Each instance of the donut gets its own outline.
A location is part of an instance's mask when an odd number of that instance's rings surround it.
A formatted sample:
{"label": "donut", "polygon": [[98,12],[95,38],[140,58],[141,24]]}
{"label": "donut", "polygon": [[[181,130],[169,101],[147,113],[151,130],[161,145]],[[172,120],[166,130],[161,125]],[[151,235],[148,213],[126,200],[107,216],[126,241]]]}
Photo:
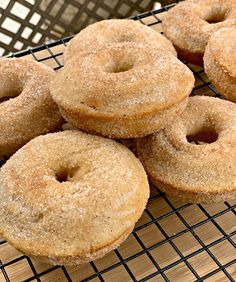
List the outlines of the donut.
{"label": "donut", "polygon": [[146,174],[139,160],[124,146],[112,140],[72,130],[67,130],[63,132],[52,133],[37,137],[18,150],[3,166],[0,173],[0,210],[1,214],[0,223],[0,234],[20,251],[42,262],[56,264],[63,264],[74,265],[87,262],[101,257],[118,246],[132,231],[136,222],[142,214],[149,196],[149,187]]}
{"label": "donut", "polygon": [[68,61],[65,67],[59,71],[52,82],[51,93],[54,100],[58,105],[61,113],[66,120],[78,128],[88,132],[114,138],[130,138],[144,136],[162,128],[173,119],[176,115],[181,113],[186,106],[188,97],[194,85],[194,78],[192,72],[181,62],[174,56],[167,52],[156,49],[148,45],[133,43],[123,43],[109,46],[86,53],[82,53]]}
{"label": "donut", "polygon": [[171,40],[178,53],[179,58],[193,64],[203,66],[203,55],[208,41],[211,34],[224,27],[236,27],[236,0],[188,0],[178,4],[168,12],[162,23],[163,30],[166,37]]}
{"label": "donut", "polygon": [[24,59],[1,59],[0,62],[0,143],[0,159],[8,157],[31,139],[39,135],[54,131],[60,128],[63,120],[57,106],[51,98],[48,86],[49,81],[53,78],[54,72],[48,67],[35,61]]}
{"label": "donut", "polygon": [[236,43],[236,29],[230,28],[225,28],[218,31],[211,36],[208,42],[204,56],[204,65],[205,71],[213,85],[218,89],[222,96],[231,101],[236,102]]}
{"label": "donut", "polygon": [[176,56],[176,52],[171,42],[162,35],[151,28],[142,24],[137,21],[125,19],[112,19],[108,20],[104,20],[90,25],[84,29],[71,40],[68,45],[65,49],[64,56],[64,61],[67,62],[71,58],[75,56],[81,52],[86,52],[89,50],[99,49],[104,47],[109,44],[114,44],[128,42],[144,43],[149,44],[156,48],[164,50],[169,50],[172,54]]}
{"label": "donut", "polygon": [[197,96],[195,97],[190,97],[186,110],[167,127],[159,132],[144,138],[139,138],[135,143],[138,156],[150,178],[151,182],[169,195],[193,202],[198,203],[207,203],[231,200],[236,198],[236,105],[231,102],[212,97]]}

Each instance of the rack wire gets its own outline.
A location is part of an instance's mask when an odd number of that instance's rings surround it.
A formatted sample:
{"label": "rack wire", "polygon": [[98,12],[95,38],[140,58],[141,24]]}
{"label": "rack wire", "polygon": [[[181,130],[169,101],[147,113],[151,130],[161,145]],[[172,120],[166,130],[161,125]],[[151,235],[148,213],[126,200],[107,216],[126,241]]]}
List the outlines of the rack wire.
{"label": "rack wire", "polygon": [[[155,187],[151,185],[151,197],[142,217],[129,237],[118,249],[110,253],[103,258],[87,264],[76,267],[54,266],[44,265],[30,259],[16,250],[5,241],[0,239],[0,281],[14,282],[27,281],[113,281],[117,282],[136,281],[172,281],[176,282],[205,281],[236,281],[236,202],[227,202],[211,205],[194,205],[182,202],[174,198],[169,197],[161,192]],[[72,37],[69,37],[21,52],[10,55],[12,57],[27,57],[46,64],[57,70],[63,66],[63,51],[66,44]],[[187,64],[196,77],[196,85],[191,95],[208,95],[221,97],[210,83],[202,68]],[[161,20],[164,13],[174,5],[170,5],[158,10],[145,13],[132,18],[152,27],[161,32]]]}

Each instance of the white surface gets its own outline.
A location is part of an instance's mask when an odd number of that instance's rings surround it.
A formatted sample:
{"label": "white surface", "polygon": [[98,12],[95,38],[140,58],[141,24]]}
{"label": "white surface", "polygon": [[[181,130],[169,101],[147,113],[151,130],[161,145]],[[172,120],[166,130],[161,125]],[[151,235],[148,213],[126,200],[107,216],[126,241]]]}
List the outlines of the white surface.
{"label": "white surface", "polygon": [[25,19],[28,14],[30,10],[30,9],[24,6],[17,2],[13,5],[12,11],[11,9],[11,14],[13,14],[21,18],[21,19]]}
{"label": "white surface", "polygon": [[[12,14],[18,17],[18,18],[25,19],[30,11],[30,9],[22,4],[18,3],[15,3],[12,8],[10,12]],[[1,27],[13,33],[17,33],[20,27],[20,23],[8,17],[3,21],[3,22]],[[30,23],[36,26],[39,22],[41,18],[41,15],[37,13],[34,13],[30,19]],[[22,32],[21,36],[25,39],[28,39],[31,34],[33,30],[31,28],[25,27]],[[2,33],[0,33],[0,42],[4,42],[3,43],[8,45],[12,40],[12,38]],[[6,9],[8,5],[10,2],[10,0],[0,0],[0,7],[4,9]],[[36,33],[33,39],[33,42],[37,44],[41,38],[43,36],[39,33]],[[19,41],[17,41],[14,47],[19,50],[20,50],[23,43]],[[31,4],[35,4],[35,0],[27,0],[25,1]],[[0,55],[2,55],[2,50],[0,50]]]}
{"label": "white surface", "polygon": [[0,7],[4,9],[6,8],[10,1],[11,0],[1,0],[0,3]]}
{"label": "white surface", "polygon": [[7,18],[3,21],[2,26],[3,28],[10,31],[14,33],[17,33],[21,25],[19,25],[21,24],[9,18]]}
{"label": "white surface", "polygon": [[153,9],[156,10],[161,8],[162,7],[161,3],[157,2],[155,2],[153,6]]}

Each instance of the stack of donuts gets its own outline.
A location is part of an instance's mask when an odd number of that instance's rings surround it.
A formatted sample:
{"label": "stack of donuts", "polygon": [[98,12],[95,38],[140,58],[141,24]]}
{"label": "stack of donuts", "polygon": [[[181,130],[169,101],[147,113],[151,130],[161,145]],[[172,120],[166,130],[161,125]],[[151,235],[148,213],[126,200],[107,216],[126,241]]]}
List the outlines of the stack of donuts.
{"label": "stack of donuts", "polygon": [[193,64],[204,66],[205,71],[212,83],[220,92],[223,97],[236,103],[236,29],[236,0],[189,0],[178,4],[171,10],[164,19],[162,24],[165,36],[171,41],[178,53],[179,58]]}
{"label": "stack of donuts", "polygon": [[[190,69],[177,58],[176,48],[178,56],[194,63],[202,62],[199,46],[207,45],[204,57],[205,68],[212,73],[212,79],[225,97],[232,100],[235,94],[236,61],[227,57],[236,46],[235,29],[221,28],[235,25],[235,6],[233,2],[201,0],[181,3],[169,12],[163,23],[164,32],[171,41],[148,27],[132,20],[107,20],[88,26],[71,40],[65,50],[64,56],[65,66],[56,73],[39,63],[23,59],[0,59],[0,85],[0,158],[9,158],[0,170],[0,234],[23,253],[47,263],[60,264],[80,264],[99,258],[115,248],[128,237],[146,206],[149,195],[149,186],[147,178],[164,192],[192,202],[215,202],[236,198],[236,105],[232,102],[210,97],[189,97],[194,86],[194,77]],[[219,31],[210,36],[218,28],[208,22],[215,20],[217,8],[224,14],[226,23],[219,25]],[[183,28],[178,19],[187,21],[189,16],[194,18],[199,34],[195,34],[189,24]],[[133,140],[135,154],[120,142],[123,138]],[[66,122],[69,129],[62,131],[62,125]],[[204,38],[195,46],[196,40],[200,35]]]}

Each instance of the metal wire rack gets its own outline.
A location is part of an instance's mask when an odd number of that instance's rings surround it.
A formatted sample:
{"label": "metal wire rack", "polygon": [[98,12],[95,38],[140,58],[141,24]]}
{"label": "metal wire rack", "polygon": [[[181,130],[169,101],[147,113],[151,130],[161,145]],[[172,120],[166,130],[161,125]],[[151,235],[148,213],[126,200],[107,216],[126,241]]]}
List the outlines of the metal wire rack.
{"label": "metal wire rack", "polygon": [[[87,264],[76,267],[54,266],[44,265],[30,259],[17,251],[4,240],[0,240],[0,281],[78,281],[113,281],[117,282],[136,281],[172,281],[176,282],[205,281],[236,281],[236,202],[227,202],[211,205],[192,205],[167,196],[152,186],[150,199],[147,208],[130,236],[120,247],[103,258]],[[70,38],[65,38],[55,42],[10,55],[14,57],[28,57],[47,64],[56,70],[63,66],[63,50]],[[188,65],[194,73],[196,80],[196,85],[191,95],[208,95],[221,97],[219,93],[213,88],[205,74],[203,69],[192,65]],[[161,20],[164,13],[174,5],[169,5],[157,11],[152,11],[132,18],[150,26],[161,32]]]}

